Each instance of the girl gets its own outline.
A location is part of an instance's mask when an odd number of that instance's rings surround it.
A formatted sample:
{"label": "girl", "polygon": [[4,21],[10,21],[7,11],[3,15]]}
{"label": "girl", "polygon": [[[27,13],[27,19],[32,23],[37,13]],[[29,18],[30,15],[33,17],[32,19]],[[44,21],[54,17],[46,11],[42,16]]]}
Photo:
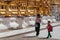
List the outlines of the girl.
{"label": "girl", "polygon": [[37,14],[35,26],[36,36],[40,35],[39,34],[40,29],[40,25],[41,19],[40,18],[40,14]]}

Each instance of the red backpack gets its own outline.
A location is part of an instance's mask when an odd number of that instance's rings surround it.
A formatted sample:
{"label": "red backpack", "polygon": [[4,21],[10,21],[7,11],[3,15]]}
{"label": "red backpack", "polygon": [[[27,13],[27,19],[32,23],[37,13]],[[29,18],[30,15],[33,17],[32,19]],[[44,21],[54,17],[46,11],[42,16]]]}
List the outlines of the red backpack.
{"label": "red backpack", "polygon": [[53,28],[49,23],[47,28],[49,29],[47,30],[52,32],[53,30]]}

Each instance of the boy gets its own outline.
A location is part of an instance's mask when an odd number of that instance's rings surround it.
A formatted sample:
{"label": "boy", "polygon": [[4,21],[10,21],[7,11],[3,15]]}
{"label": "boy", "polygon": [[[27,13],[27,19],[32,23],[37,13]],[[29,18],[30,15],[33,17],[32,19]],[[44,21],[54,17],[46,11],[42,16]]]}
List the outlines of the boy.
{"label": "boy", "polygon": [[51,33],[50,32],[52,31],[52,27],[50,23],[50,21],[48,21],[48,27],[47,25],[48,34],[47,38],[52,37]]}

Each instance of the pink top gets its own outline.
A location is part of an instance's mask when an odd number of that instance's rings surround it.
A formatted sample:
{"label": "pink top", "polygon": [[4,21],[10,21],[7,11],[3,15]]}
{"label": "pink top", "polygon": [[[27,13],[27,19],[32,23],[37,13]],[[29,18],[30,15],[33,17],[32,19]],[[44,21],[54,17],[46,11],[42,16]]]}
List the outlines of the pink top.
{"label": "pink top", "polygon": [[41,18],[36,18],[36,22],[40,23],[41,22]]}

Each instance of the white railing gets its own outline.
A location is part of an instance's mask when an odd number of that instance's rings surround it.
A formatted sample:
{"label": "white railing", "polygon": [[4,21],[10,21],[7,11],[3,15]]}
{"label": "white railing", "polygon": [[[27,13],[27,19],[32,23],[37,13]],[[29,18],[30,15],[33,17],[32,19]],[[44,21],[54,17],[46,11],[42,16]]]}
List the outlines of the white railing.
{"label": "white railing", "polygon": [[[8,18],[0,18],[0,28],[2,28],[1,24],[2,25],[4,26],[8,29],[11,28],[15,29],[20,28],[25,28],[30,26],[28,25],[35,25],[35,21],[36,17],[29,17],[19,18],[15,17],[12,17]],[[53,17],[44,17],[46,18],[42,17],[41,20],[41,24],[45,23],[43,24],[45,24],[49,21],[54,22],[56,22],[56,19]]]}

